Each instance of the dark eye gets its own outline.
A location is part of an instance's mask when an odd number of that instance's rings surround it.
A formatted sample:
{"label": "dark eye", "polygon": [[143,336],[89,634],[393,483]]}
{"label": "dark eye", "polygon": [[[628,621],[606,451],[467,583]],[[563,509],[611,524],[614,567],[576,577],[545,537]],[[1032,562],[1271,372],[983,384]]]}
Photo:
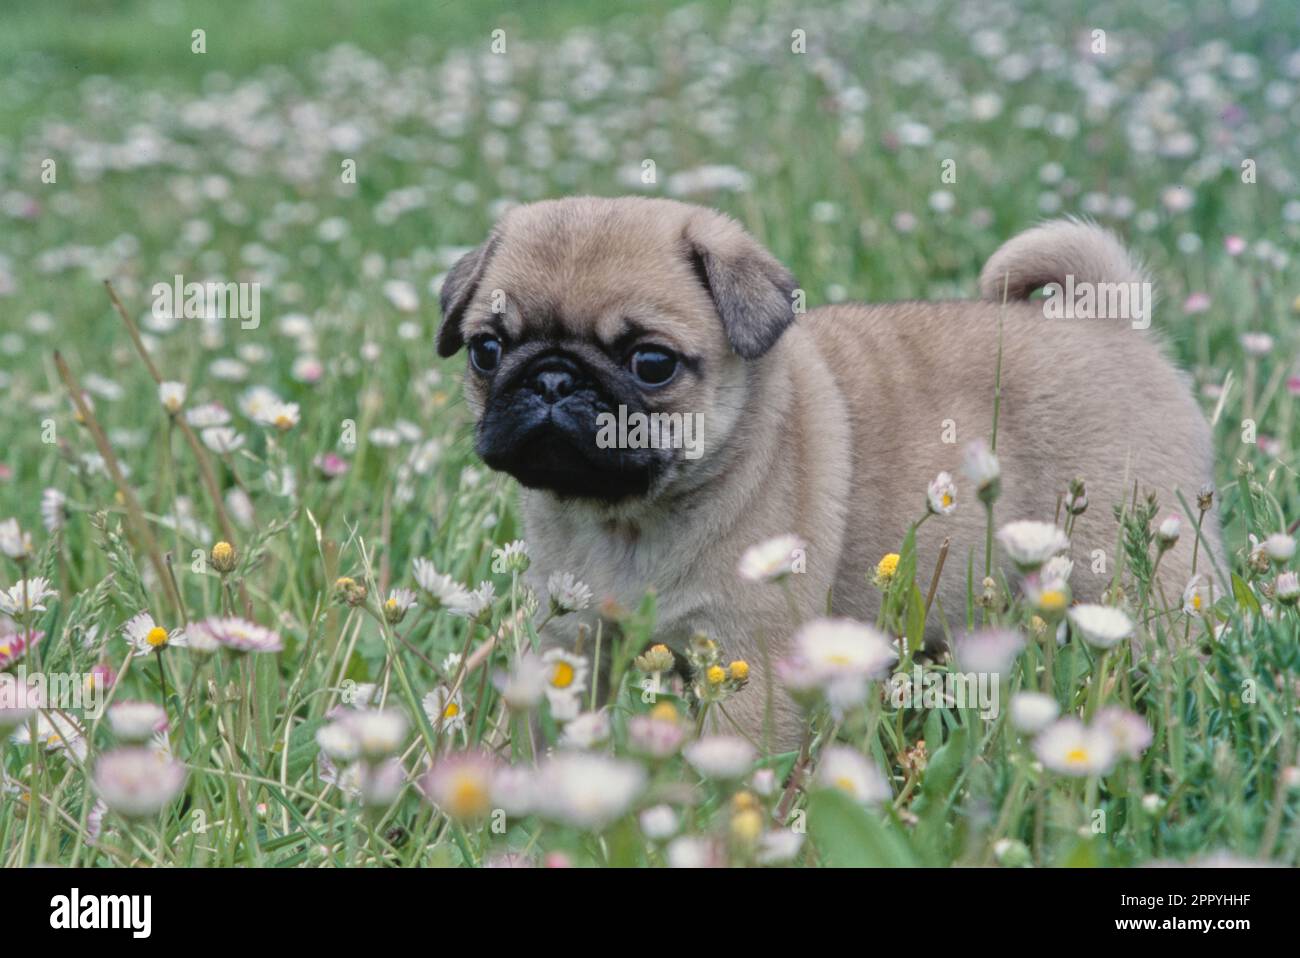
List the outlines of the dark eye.
{"label": "dark eye", "polygon": [[472,364],[479,371],[485,373],[493,371],[499,363],[502,351],[502,345],[499,339],[490,335],[484,335],[473,338],[469,346],[469,353]]}
{"label": "dark eye", "polygon": [[657,347],[642,347],[633,352],[629,362],[629,367],[635,377],[643,384],[653,386],[663,385],[673,378],[678,365],[678,357],[671,352]]}

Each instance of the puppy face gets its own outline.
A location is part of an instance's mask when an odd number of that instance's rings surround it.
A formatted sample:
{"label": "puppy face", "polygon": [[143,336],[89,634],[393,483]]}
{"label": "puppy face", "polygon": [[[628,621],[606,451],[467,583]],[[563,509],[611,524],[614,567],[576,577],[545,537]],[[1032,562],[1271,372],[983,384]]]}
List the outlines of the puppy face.
{"label": "puppy face", "polygon": [[[658,495],[730,439],[743,408],[751,366],[771,348],[792,320],[794,278],[735,222],[713,211],[665,200],[581,198],[524,205],[508,212],[484,244],[459,260],[448,274],[440,297],[444,319],[438,335],[438,352],[446,357],[467,346],[466,400],[476,419],[476,449],[487,465],[516,477],[523,485],[567,497],[615,503]],[[704,432],[694,457],[682,445],[609,443],[609,421],[661,421],[697,424]]]}

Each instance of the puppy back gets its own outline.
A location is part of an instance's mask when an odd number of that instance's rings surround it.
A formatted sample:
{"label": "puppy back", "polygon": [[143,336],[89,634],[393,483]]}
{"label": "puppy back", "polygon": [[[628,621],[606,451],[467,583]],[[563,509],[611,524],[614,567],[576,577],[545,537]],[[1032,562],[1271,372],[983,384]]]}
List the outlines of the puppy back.
{"label": "puppy back", "polygon": [[996,302],[1028,299],[1033,292],[1049,284],[1065,285],[1067,276],[1072,276],[1074,283],[1148,283],[1149,279],[1145,271],[1113,233],[1091,222],[1071,219],[1057,219],[1022,232],[1002,245],[985,264],[979,280],[981,298]]}

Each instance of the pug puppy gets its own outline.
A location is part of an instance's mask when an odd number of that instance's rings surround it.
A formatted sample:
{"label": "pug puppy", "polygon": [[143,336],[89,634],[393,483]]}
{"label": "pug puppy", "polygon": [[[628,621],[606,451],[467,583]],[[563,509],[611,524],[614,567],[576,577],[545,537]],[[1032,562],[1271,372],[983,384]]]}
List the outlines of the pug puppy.
{"label": "pug puppy", "polygon": [[[733,219],[711,209],[661,199],[577,197],[522,205],[506,213],[484,243],[455,263],[443,283],[437,349],[444,358],[468,348],[463,394],[475,420],[477,451],[487,465],[517,478],[532,563],[528,576],[542,596],[550,573],[562,570],[589,584],[595,596],[633,608],[650,587],[658,592],[657,638],[679,652],[696,631],[715,639],[726,656],[751,662],[752,683],[727,703],[727,714],[748,732],[790,748],[802,737],[803,717],[771,675],[801,619],[826,613],[875,622],[881,592],[868,581],[880,557],[898,550],[908,528],[925,510],[927,483],[946,470],[959,483],[956,511],[922,524],[917,537],[918,583],[930,582],[943,540],[951,540],[926,641],[942,642],[942,618],[957,632],[964,621],[968,563],[977,584],[983,575],[986,512],[961,472],[964,446],[993,433],[995,381],[1002,346],[997,448],[1002,477],[995,521],[1053,520],[1070,481],[1083,476],[1092,505],[1073,527],[1074,597],[1095,601],[1111,579],[1118,535],[1112,505],[1154,489],[1165,512],[1181,512],[1175,489],[1191,501],[1213,476],[1212,436],[1187,383],[1154,340],[1127,318],[1052,320],[1029,295],[1048,284],[1147,283],[1146,278],[1114,236],[1093,225],[1062,220],[1031,229],[998,249],[981,274],[981,301],[838,304],[799,314],[795,278]],[[737,564],[748,547],[791,532],[806,542],[803,570],[789,577],[794,609],[783,588],[741,580]],[[609,442],[610,420],[630,422],[657,413],[703,427],[696,443],[638,443],[630,431]],[[1179,597],[1191,573],[1190,532],[1160,562],[1164,594]],[[589,618],[565,615],[548,626],[547,643],[571,643]],[[1219,530],[1212,514],[1202,528],[1208,552],[1219,554]],[[1015,583],[1014,571],[998,550],[996,562]]]}

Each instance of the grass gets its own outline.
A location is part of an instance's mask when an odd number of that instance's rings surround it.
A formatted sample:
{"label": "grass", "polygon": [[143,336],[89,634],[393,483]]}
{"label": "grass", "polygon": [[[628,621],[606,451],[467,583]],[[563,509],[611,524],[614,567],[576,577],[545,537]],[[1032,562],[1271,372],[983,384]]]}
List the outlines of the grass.
{"label": "grass", "polygon": [[[1294,179],[1297,27],[1289,3],[1266,3],[1245,19],[1193,3],[1092,14],[1086,6],[943,3],[928,16],[901,5],[651,4],[522,3],[224,4],[218,21],[196,3],[10,4],[0,45],[0,305],[6,319],[0,341],[0,513],[33,534],[31,555],[0,559],[0,588],[45,576],[56,594],[6,629],[43,638],[7,668],[64,675],[112,670],[111,698],[164,708],[168,729],[142,747],[171,755],[185,782],[155,815],[105,811],[89,781],[105,756],[122,760],[123,728],[69,709],[27,720],[0,752],[0,861],[4,864],[385,865],[684,863],[1134,865],[1162,859],[1300,862],[1295,705],[1300,619],[1273,594],[1280,573],[1250,545],[1300,519],[1296,248],[1300,224]],[[1155,324],[1193,380],[1214,429],[1219,472],[1215,497],[1231,557],[1199,617],[1183,613],[1182,597],[1151,595],[1160,516],[1182,514],[1181,550],[1195,543],[1197,489],[1178,502],[1092,503],[1082,521],[1114,522],[1119,550],[1109,600],[1136,624],[1137,641],[1105,649],[1052,639],[1060,614],[972,573],[967,610],[945,610],[949,620],[1013,631],[1024,641],[1000,684],[997,718],[968,707],[897,708],[878,684],[846,710],[810,699],[808,743],[796,753],[743,755],[744,775],[701,774],[705,761],[635,753],[644,737],[693,739],[700,715],[757,689],[704,677],[729,650],[697,646],[697,678],[643,700],[655,602],[609,612],[610,698],[597,701],[590,648],[575,667],[584,710],[605,706],[611,742],[586,759],[544,760],[572,698],[555,689],[527,717],[505,707],[500,676],[523,672],[550,599],[530,594],[504,545],[522,536],[511,483],[476,462],[454,362],[435,358],[436,284],[461,250],[486,235],[499,200],[646,190],[634,176],[651,158],[659,191],[702,164],[747,172],[750,186],[692,196],[735,214],[799,276],[811,302],[971,296],[980,265],[1004,238],[1051,213],[1086,213],[1117,230],[1149,262],[1161,295]],[[1032,689],[1094,726],[1107,707],[1141,716],[1151,743],[1091,775],[1062,775],[1009,719],[1011,695]],[[176,276],[261,283],[261,325],[153,320],[151,288]],[[281,652],[132,651],[122,626],[143,610],[168,629],[239,615],[277,633]],[[129,330],[136,326],[161,379],[186,383],[185,410],[222,403],[244,445],[218,454],[168,413]],[[882,632],[916,637],[930,579],[902,541],[883,599]],[[257,424],[246,400],[258,385],[299,407],[288,429]],[[544,765],[531,803],[498,767]],[[486,581],[494,594],[474,617],[449,610]],[[432,591],[416,589],[415,557],[452,578]],[[397,587],[422,592],[402,617],[382,601]],[[326,762],[318,735],[340,756],[369,742],[369,758]],[[958,508],[981,508],[970,482],[958,476]],[[1107,54],[1085,53],[1093,28],[1107,30]],[[207,28],[208,53],[190,53],[190,29]],[[422,707],[439,687],[461,711]],[[507,55],[487,52],[494,28],[506,29]],[[1247,352],[1245,333],[1268,333],[1270,348]],[[790,53],[793,29],[806,30],[809,53]],[[111,279],[127,317],[114,310],[101,280]],[[223,566],[218,540],[234,543],[234,568]],[[375,689],[385,714],[361,710]],[[101,444],[126,473],[115,480]]]}

